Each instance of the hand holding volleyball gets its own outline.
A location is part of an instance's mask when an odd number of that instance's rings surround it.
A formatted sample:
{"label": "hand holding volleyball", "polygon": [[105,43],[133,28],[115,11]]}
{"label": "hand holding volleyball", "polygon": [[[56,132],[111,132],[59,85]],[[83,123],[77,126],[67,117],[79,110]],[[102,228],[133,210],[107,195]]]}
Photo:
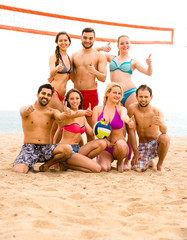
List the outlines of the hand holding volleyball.
{"label": "hand holding volleyball", "polygon": [[98,138],[103,138],[101,139],[109,137],[111,133],[111,127],[110,125],[105,123],[105,121],[101,120],[97,122],[96,123],[93,128],[94,135]]}

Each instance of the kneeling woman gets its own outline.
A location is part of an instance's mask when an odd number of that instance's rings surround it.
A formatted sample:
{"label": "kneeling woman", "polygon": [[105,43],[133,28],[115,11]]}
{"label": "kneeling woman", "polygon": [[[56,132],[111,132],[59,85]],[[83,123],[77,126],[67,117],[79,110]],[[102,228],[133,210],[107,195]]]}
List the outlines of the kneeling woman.
{"label": "kneeling woman", "polygon": [[106,123],[110,124],[112,130],[111,135],[106,139],[110,142],[110,146],[105,149],[98,157],[98,162],[100,165],[102,171],[108,171],[111,169],[111,165],[114,160],[117,160],[117,170],[121,172],[128,169],[128,162],[130,159],[130,148],[127,143],[124,136],[123,131],[123,127],[124,123],[128,124],[131,129],[134,125],[133,120],[128,117],[126,108],[120,105],[123,93],[123,89],[118,83],[112,82],[108,84],[105,92],[103,104],[102,106],[96,106],[93,110],[93,124],[102,119]]}
{"label": "kneeling woman", "polygon": [[[62,164],[66,169],[70,168],[71,169],[80,170],[86,172],[100,172],[101,168],[99,164],[95,161],[91,159],[94,158],[102,152],[107,146],[107,141],[102,139],[93,140],[80,147],[79,144],[81,141],[82,137],[81,135],[85,132],[93,137],[93,131],[87,121],[85,116],[74,118],[65,120],[61,128],[62,134],[62,138],[60,142],[63,143],[69,144],[73,147],[73,152],[71,156]],[[71,110],[76,111],[82,109],[83,99],[82,94],[78,90],[73,88],[67,92],[65,99],[67,101],[67,105]],[[90,108],[91,110],[91,105]]]}

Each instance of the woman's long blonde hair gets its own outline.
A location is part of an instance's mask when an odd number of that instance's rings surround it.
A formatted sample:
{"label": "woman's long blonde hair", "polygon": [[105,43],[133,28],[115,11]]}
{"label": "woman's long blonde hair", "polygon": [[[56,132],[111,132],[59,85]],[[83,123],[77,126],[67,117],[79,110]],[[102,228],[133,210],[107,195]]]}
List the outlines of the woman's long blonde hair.
{"label": "woman's long blonde hair", "polygon": [[120,102],[123,96],[123,90],[120,84],[113,82],[112,82],[107,85],[103,99],[103,105],[105,105],[107,101],[108,97],[107,94],[110,93],[113,87],[119,87],[120,88],[121,96],[119,102],[116,104],[120,104]]}

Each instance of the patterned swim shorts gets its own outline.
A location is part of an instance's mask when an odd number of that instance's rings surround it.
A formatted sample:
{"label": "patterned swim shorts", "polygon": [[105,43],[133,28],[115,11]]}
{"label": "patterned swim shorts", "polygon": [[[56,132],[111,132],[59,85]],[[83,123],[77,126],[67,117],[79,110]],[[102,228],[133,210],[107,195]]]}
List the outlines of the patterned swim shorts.
{"label": "patterned swim shorts", "polygon": [[38,162],[45,162],[51,159],[52,159],[53,155],[52,153],[58,144],[48,145],[30,144],[24,144],[22,147],[21,151],[17,157],[13,165],[14,166],[17,164],[21,163],[26,165],[29,167],[29,171],[33,171],[34,169],[34,164]]}
{"label": "patterned swim shorts", "polygon": [[154,140],[153,140],[150,142],[144,143],[140,143],[138,147],[139,154],[143,158],[139,160],[138,163],[131,167],[133,168],[131,169],[136,168],[146,169],[146,166],[150,163],[152,159],[158,156],[158,138]]}

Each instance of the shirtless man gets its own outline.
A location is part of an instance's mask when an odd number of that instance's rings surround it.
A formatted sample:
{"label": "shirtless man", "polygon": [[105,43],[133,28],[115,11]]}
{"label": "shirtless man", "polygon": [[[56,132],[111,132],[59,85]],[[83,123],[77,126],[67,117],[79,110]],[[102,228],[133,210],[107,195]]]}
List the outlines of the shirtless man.
{"label": "shirtless man", "polygon": [[[107,69],[106,70],[107,62],[105,56],[98,51],[92,47],[94,43],[95,39],[95,33],[94,29],[90,28],[85,28],[82,32],[81,40],[82,42],[83,48],[77,52],[73,53],[71,57],[73,68],[73,76],[72,80],[74,83],[74,88],[78,89],[82,93],[84,100],[83,109],[87,109],[90,103],[91,103],[92,110],[99,102],[97,90],[97,84],[96,79],[104,83],[106,79]],[[87,116],[87,120],[90,126],[92,126],[92,118]],[[87,137],[88,141],[93,140],[89,135]]]}
{"label": "shirtless man", "polygon": [[[56,144],[50,145],[50,132],[52,124],[55,120],[60,121],[66,118],[75,117],[73,112],[65,106],[64,111],[65,112],[61,112],[56,109],[51,108],[47,106],[51,99],[53,92],[52,85],[48,84],[41,85],[38,90],[37,97],[38,99],[34,105],[27,106],[20,108],[20,113],[22,120],[22,126],[24,134],[24,143],[22,149],[20,153],[16,159],[13,165],[13,172],[26,173],[34,170],[34,164],[37,162],[46,162],[47,166],[45,167],[49,167],[54,164],[66,160],[71,155],[72,151],[71,145],[63,144]],[[89,111],[84,111],[84,112],[80,110],[75,116],[82,116],[89,113]],[[41,166],[41,171],[45,170]]]}
{"label": "shirtless man", "polygon": [[[151,101],[153,97],[151,88],[145,85],[141,85],[136,92],[136,97],[138,102],[130,105],[128,109],[128,113],[131,118],[134,114],[134,119],[135,125],[133,129],[130,129],[132,138],[132,145],[134,156],[131,162],[132,169],[139,172],[145,171],[149,167],[153,167],[152,159],[158,156],[157,170],[164,172],[163,163],[164,160],[168,151],[170,139],[166,133],[167,131],[167,127],[164,121],[164,116],[161,110],[157,108],[150,105],[150,101]],[[139,141],[139,145],[137,148],[137,144],[135,130],[136,130],[138,135]]]}

